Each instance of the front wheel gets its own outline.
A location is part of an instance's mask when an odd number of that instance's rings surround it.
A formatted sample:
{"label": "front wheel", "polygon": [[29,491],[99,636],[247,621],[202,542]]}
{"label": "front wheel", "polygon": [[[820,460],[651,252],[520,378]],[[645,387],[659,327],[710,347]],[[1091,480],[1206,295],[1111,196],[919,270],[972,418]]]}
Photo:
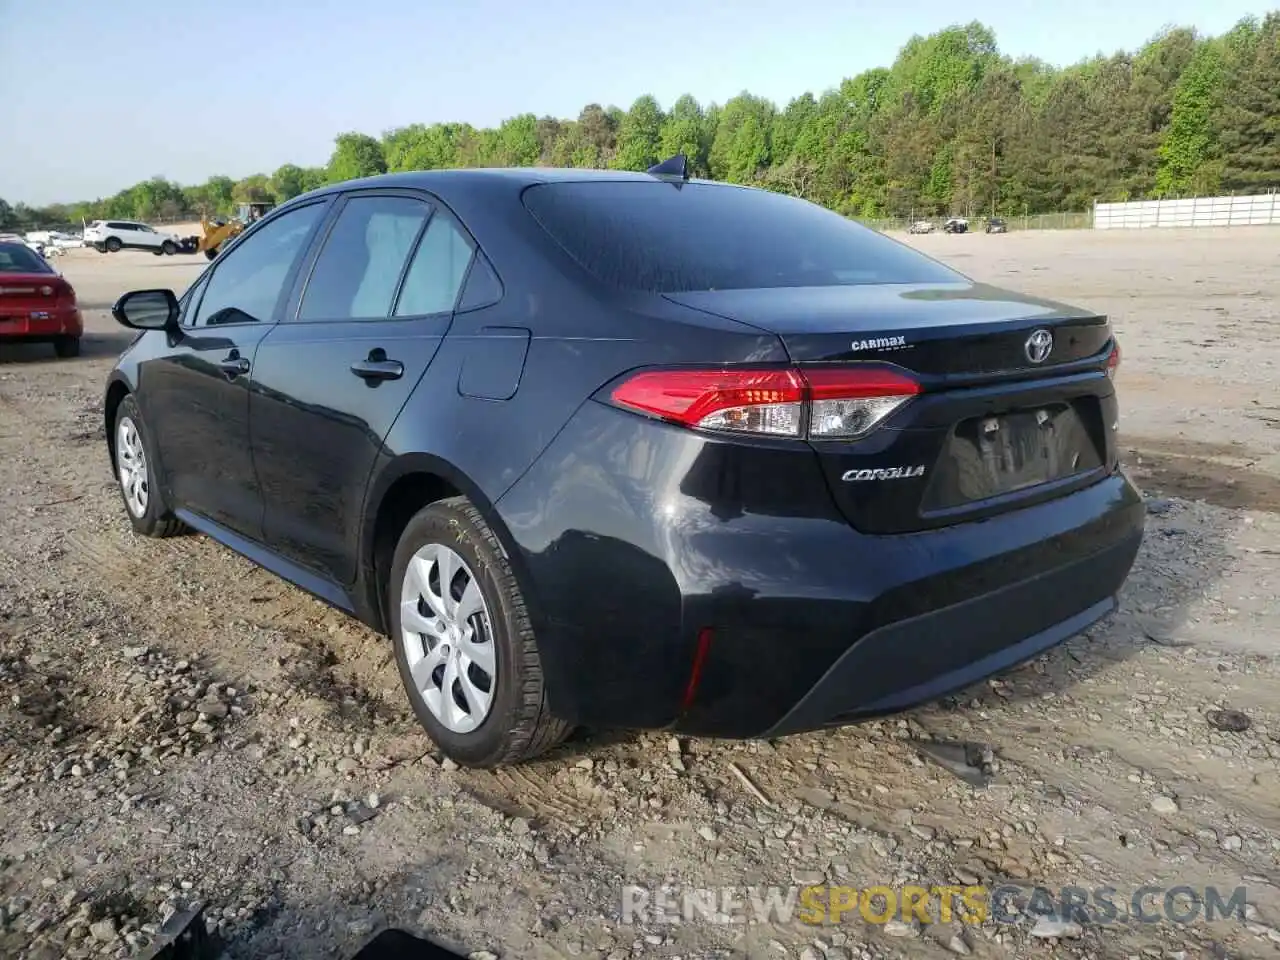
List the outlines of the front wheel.
{"label": "front wheel", "polygon": [[529,759],[549,750],[565,737],[571,728],[549,712],[536,640],[520,588],[495,535],[473,504],[464,497],[455,497],[426,506],[410,520],[397,545],[387,589],[389,624],[399,671],[416,717],[447,757],[470,767],[493,767]]}
{"label": "front wheel", "polygon": [[205,249],[204,254],[207,260],[211,261],[215,259],[217,255],[217,249],[215,248]]}
{"label": "front wheel", "polygon": [[179,247],[172,241],[165,240],[161,247],[161,252],[167,256],[171,256],[177,253]]}
{"label": "front wheel", "polygon": [[145,536],[160,538],[172,536],[183,531],[184,525],[171,514],[155,479],[154,460],[139,408],[133,396],[129,395],[122,400],[116,412],[114,434],[114,460],[117,477],[123,500],[132,525],[136,532]]}

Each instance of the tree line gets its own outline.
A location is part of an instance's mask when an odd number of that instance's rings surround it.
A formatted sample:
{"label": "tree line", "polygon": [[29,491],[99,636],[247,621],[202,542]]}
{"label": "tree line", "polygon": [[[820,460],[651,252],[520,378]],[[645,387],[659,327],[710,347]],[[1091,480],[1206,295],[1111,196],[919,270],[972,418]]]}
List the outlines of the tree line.
{"label": "tree line", "polygon": [[1280,185],[1280,10],[1245,19],[1220,37],[1205,37],[1188,28],[1167,28],[1139,50],[1095,57],[1064,68],[1000,54],[993,31],[977,21],[909,39],[890,68],[872,68],[821,94],[803,93],[782,107],[749,92],[706,107],[687,94],[666,110],[650,95],[641,96],[626,110],[589,103],[574,120],[519,114],[490,129],[463,123],[413,124],[377,136],[355,132],[339,134],[325,167],[281,166],[277,171],[236,180],[218,175],[196,186],[180,186],[158,175],[102,200],[36,208],[0,202],[0,227],[68,223],[97,218],[169,219],[231,212],[241,201],[284,201],[321,185],[378,173],[451,167],[537,165],[641,170],[680,151],[689,156],[695,175],[792,193],[856,217],[1043,213],[1087,209],[1093,202],[1269,190]]}

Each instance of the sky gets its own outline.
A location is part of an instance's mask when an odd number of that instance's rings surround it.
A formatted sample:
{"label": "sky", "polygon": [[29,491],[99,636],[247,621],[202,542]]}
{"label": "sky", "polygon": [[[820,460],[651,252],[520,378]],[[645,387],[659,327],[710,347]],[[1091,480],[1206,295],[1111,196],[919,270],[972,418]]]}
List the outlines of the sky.
{"label": "sky", "polygon": [[682,92],[719,104],[745,89],[780,104],[807,90],[818,93],[870,67],[889,65],[907,39],[975,18],[994,29],[1001,52],[1064,64],[1141,45],[1167,25],[1190,25],[1208,34],[1219,34],[1250,13],[1262,15],[1268,7],[1231,0],[1077,0],[1055,3],[1014,0],[875,0],[663,0],[634,6],[615,0],[223,0],[193,3],[0,0],[0,60],[7,76],[0,102],[0,198],[36,204],[97,199],[157,174],[187,185],[219,173],[238,178],[293,162],[305,166],[326,163],[335,134],[352,130],[374,134],[416,122],[464,121],[487,127],[522,112],[573,118],[587,102],[625,107],[647,92],[667,108]]}

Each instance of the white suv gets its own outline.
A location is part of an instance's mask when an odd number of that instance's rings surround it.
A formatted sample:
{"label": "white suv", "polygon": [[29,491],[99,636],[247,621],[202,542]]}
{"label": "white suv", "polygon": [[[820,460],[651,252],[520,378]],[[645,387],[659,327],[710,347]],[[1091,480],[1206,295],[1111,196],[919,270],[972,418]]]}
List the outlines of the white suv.
{"label": "white suv", "polygon": [[173,255],[181,249],[181,239],[174,234],[160,232],[145,223],[123,220],[97,220],[88,225],[84,232],[84,244],[103,252],[113,253],[125,249],[147,250],[157,254]]}

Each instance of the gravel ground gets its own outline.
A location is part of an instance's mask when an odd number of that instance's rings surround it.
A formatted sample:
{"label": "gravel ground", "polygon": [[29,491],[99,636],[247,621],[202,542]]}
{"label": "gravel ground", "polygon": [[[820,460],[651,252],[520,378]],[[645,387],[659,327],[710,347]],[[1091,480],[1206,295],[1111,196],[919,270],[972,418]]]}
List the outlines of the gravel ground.
{"label": "gravel ground", "polygon": [[[901,718],[771,742],[736,743],[585,731],[542,761],[494,773],[443,765],[412,721],[384,640],[199,535],[155,542],[132,536],[107,464],[99,404],[104,375],[128,338],[105,310],[128,287],[184,286],[203,261],[75,252],[58,261],[89,312],[84,357],[59,363],[45,347],[0,347],[0,672],[0,957],[128,957],[142,950],[172,911],[202,901],[233,957],[347,956],[383,924],[404,926],[481,957],[749,956],[834,960],[856,957],[1124,957],[1273,956],[1280,942],[1280,585],[1280,401],[1277,391],[1280,231],[1063,233],[912,237],[912,242],[976,277],[1106,310],[1123,336],[1122,433],[1128,464],[1151,499],[1147,540],[1114,618],[1023,668]],[[1033,902],[1015,922],[866,925],[854,912],[837,925],[620,922],[623,884],[734,887],[822,883],[857,885],[1003,883],[1116,888],[1120,904],[1139,886],[1247,889],[1245,918],[1100,925],[1040,917]],[[963,742],[979,745],[961,769],[942,752]]]}

